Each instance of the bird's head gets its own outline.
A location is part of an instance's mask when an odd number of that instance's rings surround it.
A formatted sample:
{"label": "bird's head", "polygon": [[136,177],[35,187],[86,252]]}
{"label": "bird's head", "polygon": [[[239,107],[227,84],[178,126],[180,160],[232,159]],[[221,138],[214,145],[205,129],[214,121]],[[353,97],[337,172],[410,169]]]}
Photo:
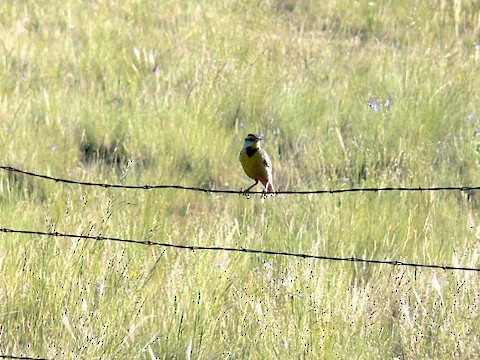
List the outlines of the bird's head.
{"label": "bird's head", "polygon": [[244,148],[252,147],[253,148],[259,148],[259,141],[263,139],[257,135],[253,134],[248,134],[244,141]]}

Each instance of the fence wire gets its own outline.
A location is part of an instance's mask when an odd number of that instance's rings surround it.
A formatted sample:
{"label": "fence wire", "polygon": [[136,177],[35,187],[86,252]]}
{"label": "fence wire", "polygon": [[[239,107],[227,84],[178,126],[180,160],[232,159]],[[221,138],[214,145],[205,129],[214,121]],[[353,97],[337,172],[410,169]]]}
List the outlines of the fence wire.
{"label": "fence wire", "polygon": [[0,232],[8,234],[22,234],[53,237],[72,238],[100,241],[110,241],[148,246],[155,246],[195,251],[216,251],[235,252],[268,255],[273,255],[306,259],[324,260],[330,261],[387,265],[398,266],[402,266],[418,268],[426,268],[448,270],[469,271],[480,272],[480,268],[436,264],[432,264],[409,262],[398,260],[391,260],[367,259],[355,257],[341,257],[288,252],[269,250],[263,250],[238,247],[204,246],[200,245],[180,244],[165,243],[146,240],[137,240],[125,238],[63,233],[57,232],[47,232],[31,230],[23,230],[4,228],[0,228]]}
{"label": "fence wire", "polygon": [[0,359],[7,359],[26,360],[50,360],[46,358],[41,358],[24,356],[20,356],[5,354],[0,354]]}
{"label": "fence wire", "polygon": [[[156,189],[174,189],[201,192],[211,194],[235,194],[242,195],[246,193],[242,190],[222,189],[214,189],[190,186],[174,185],[130,185],[103,183],[80,181],[49,176],[19,169],[8,166],[0,166],[0,169],[4,170],[8,172],[19,173],[24,175],[43,179],[60,183],[64,183],[83,186],[108,188],[123,189],[149,190]],[[422,187],[377,187],[357,188],[335,189],[305,190],[295,190],[275,191],[274,194],[291,195],[324,194],[352,193],[358,192],[385,192],[389,191],[404,192],[421,192],[444,191],[456,191],[460,192],[480,190],[480,186],[444,186]],[[263,191],[249,191],[250,194],[263,194]]]}
{"label": "fence wire", "polygon": [[[378,264],[419,268],[431,268],[436,269],[480,272],[480,268],[437,264],[430,264],[409,262],[398,260],[367,259],[355,257],[341,257],[267,250],[252,249],[239,247],[206,246],[185,244],[175,244],[115,237],[96,236],[55,232],[48,232],[32,230],[23,230],[4,228],[0,228],[0,232],[7,233],[17,233],[31,235],[82,239],[100,241],[111,241],[151,246],[157,246],[195,251],[219,251],[236,252],[293,257],[308,259],[359,263]],[[213,193],[244,194],[243,190],[224,190],[176,185],[127,185],[103,183],[88,182],[59,178],[27,171],[7,166],[0,166],[0,169],[10,172],[18,173],[51,181],[76,185],[109,188],[146,190],[155,189],[177,189]],[[462,191],[480,190],[480,186],[448,186],[446,187],[398,187],[358,188],[323,190],[293,191],[277,191],[276,194],[329,194],[353,192],[405,191]],[[262,194],[261,190],[252,193]]]}

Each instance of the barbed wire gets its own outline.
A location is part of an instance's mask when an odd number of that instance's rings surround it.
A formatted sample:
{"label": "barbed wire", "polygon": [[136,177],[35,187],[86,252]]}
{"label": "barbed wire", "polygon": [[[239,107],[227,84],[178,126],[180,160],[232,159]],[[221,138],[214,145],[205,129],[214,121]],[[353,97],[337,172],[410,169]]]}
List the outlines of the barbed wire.
{"label": "barbed wire", "polygon": [[196,251],[218,251],[233,252],[248,253],[266,255],[276,255],[280,256],[332,261],[373,264],[414,267],[415,268],[426,268],[448,270],[471,271],[480,272],[480,268],[422,263],[407,262],[396,260],[389,260],[367,259],[352,257],[340,257],[278,251],[268,250],[263,250],[244,248],[212,246],[187,245],[157,242],[146,240],[137,240],[124,238],[99,236],[53,232],[48,232],[32,230],[24,230],[4,228],[0,228],[0,231],[7,234],[12,233],[55,237],[74,238],[101,241],[110,241],[150,246],[155,246]]}
{"label": "barbed wire", "polygon": [[[13,172],[60,183],[64,183],[84,186],[108,188],[125,189],[150,190],[155,189],[175,189],[208,193],[238,194],[242,195],[246,193],[242,190],[220,189],[211,189],[191,186],[173,185],[128,185],[79,181],[55,177],[23,170],[7,166],[0,166],[0,169],[10,172]],[[336,189],[309,190],[301,191],[274,191],[275,194],[291,195],[324,194],[353,193],[354,192],[384,192],[388,191],[407,192],[447,191],[457,191],[462,192],[480,190],[480,186],[439,186],[435,187],[378,187],[358,188]],[[263,194],[263,191],[249,191],[249,194]]]}
{"label": "barbed wire", "polygon": [[19,356],[4,354],[0,354],[0,359],[8,359],[25,360],[50,360],[47,358],[28,357],[26,356]]}

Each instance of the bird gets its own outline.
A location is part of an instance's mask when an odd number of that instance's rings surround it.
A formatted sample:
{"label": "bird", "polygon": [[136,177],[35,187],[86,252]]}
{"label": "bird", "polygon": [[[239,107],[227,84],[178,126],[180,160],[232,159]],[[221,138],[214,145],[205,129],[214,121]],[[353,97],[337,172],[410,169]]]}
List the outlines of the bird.
{"label": "bird", "polygon": [[239,156],[239,160],[247,176],[248,176],[256,182],[243,192],[247,194],[250,189],[257,185],[259,181],[263,184],[264,188],[263,192],[265,196],[268,193],[274,193],[272,163],[268,154],[261,148],[259,143],[263,138],[254,134],[248,134],[245,139],[242,149]]}

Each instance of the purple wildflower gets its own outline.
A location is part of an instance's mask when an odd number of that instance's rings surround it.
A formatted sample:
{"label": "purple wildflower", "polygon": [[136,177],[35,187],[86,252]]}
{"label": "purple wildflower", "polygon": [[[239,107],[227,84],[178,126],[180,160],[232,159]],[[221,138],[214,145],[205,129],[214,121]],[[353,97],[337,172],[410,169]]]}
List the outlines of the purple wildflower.
{"label": "purple wildflower", "polygon": [[384,104],[385,107],[390,107],[391,105],[391,100],[389,99],[387,99]]}
{"label": "purple wildflower", "polygon": [[468,121],[472,121],[475,120],[475,116],[472,114],[470,114],[467,118]]}
{"label": "purple wildflower", "polygon": [[478,136],[476,137],[480,136],[480,130],[478,130],[474,132],[474,136]]}
{"label": "purple wildflower", "polygon": [[369,100],[368,105],[375,111],[379,111],[380,109],[380,107],[378,103],[373,100]]}
{"label": "purple wildflower", "polygon": [[57,147],[56,146],[52,144],[50,147],[51,152],[52,151],[55,151]]}

